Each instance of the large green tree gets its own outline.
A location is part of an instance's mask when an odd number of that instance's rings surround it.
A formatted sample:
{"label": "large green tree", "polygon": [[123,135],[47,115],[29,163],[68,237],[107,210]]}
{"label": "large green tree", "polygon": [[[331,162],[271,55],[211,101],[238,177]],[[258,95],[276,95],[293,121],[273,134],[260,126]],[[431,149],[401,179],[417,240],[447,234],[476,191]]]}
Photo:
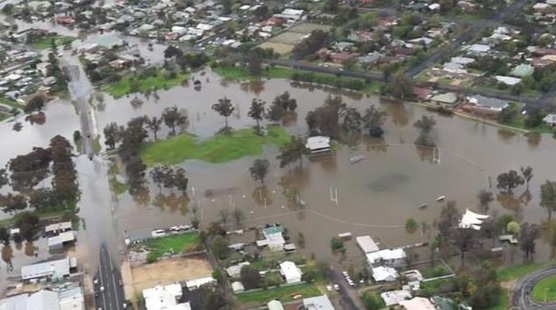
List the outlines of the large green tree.
{"label": "large green tree", "polygon": [[266,159],[255,159],[252,165],[249,169],[252,178],[256,181],[260,181],[262,186],[264,186],[264,181],[266,177],[269,172],[270,162]]}
{"label": "large green tree", "polygon": [[257,134],[261,135],[261,128],[260,123],[263,119],[265,115],[265,106],[266,102],[265,102],[260,99],[254,98],[252,101],[250,108],[248,112],[248,116],[256,121],[256,126]]}
{"label": "large green tree", "polygon": [[226,97],[219,99],[218,102],[212,105],[212,109],[225,118],[225,129],[227,130],[229,129],[228,122],[228,117],[232,114],[235,109],[236,108],[232,105],[231,100]]}
{"label": "large green tree", "polygon": [[552,216],[552,212],[556,211],[556,182],[547,180],[545,183],[540,186],[540,206],[546,209],[548,214],[548,221],[550,224]]}
{"label": "large green tree", "polygon": [[516,171],[514,170],[510,170],[510,171],[502,173],[497,176],[497,188],[506,191],[507,194],[513,194],[513,189],[514,189],[519,186],[524,184],[525,182],[524,178]]}

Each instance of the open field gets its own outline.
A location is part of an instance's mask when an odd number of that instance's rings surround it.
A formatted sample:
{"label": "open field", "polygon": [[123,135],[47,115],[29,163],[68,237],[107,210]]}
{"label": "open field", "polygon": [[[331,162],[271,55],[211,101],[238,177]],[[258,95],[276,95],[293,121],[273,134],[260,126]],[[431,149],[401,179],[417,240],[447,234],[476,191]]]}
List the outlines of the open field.
{"label": "open field", "polygon": [[268,41],[263,43],[262,44],[258,46],[263,49],[268,49],[268,48],[272,49],[277,53],[281,55],[284,55],[289,53],[293,50],[294,46],[294,45]]}
{"label": "open field", "polygon": [[200,243],[200,237],[198,232],[194,231],[194,232],[171,235],[166,237],[152,239],[148,241],[146,245],[151,254],[153,258],[159,259],[166,253],[170,253],[177,254],[189,252],[193,251],[197,249]]}
{"label": "open field", "polygon": [[295,32],[287,31],[269,39],[267,42],[279,43],[284,44],[292,45],[292,47],[301,41],[304,36],[307,34],[303,33],[299,33]]}
{"label": "open field", "polygon": [[212,268],[207,260],[200,258],[174,258],[170,259],[166,259],[152,264],[147,264],[137,267],[132,267],[131,270],[135,292],[140,292],[144,289],[153,287],[159,285],[165,285],[186,280],[191,280],[211,276],[212,272]]}
{"label": "open field", "polygon": [[545,262],[543,263],[527,264],[503,268],[498,271],[498,276],[501,281],[509,281],[518,279],[528,274],[547,267],[555,263],[553,262]]}
{"label": "open field", "polygon": [[156,75],[150,76],[146,78],[140,78],[133,76],[125,76],[120,80],[104,87],[101,89],[116,98],[118,98],[134,92],[144,92],[148,90],[155,90],[168,89],[180,85],[188,76],[184,74],[177,74],[173,77],[167,76],[165,72],[161,70],[159,70]]}
{"label": "open field", "polygon": [[539,281],[534,287],[532,292],[532,296],[533,301],[543,303],[556,301],[556,275],[552,275]]}
{"label": "open field", "polygon": [[52,40],[54,39],[56,44],[58,48],[60,48],[67,44],[69,44],[75,40],[75,38],[74,37],[55,35],[57,36],[45,36],[41,38],[36,42],[35,41],[32,45],[38,49],[47,49],[51,48],[52,44]]}
{"label": "open field", "polygon": [[269,144],[283,145],[290,140],[290,135],[283,127],[273,126],[267,130],[267,135],[263,136],[257,135],[254,129],[249,128],[233,131],[232,135],[218,134],[204,141],[198,141],[194,136],[187,133],[163,140],[146,144],[140,154],[146,165],[151,166],[157,164],[177,164],[189,159],[197,159],[212,163],[220,163],[227,162],[241,158],[245,156],[255,156],[261,154],[264,145]]}
{"label": "open field", "polygon": [[316,285],[306,283],[308,284],[303,284],[288,286],[283,286],[276,288],[251,292],[241,293],[236,295],[238,302],[243,305],[249,305],[251,308],[265,304],[274,299],[279,299],[282,303],[292,301],[296,295],[301,295],[300,299],[315,296],[322,294]]}
{"label": "open field", "polygon": [[298,25],[289,29],[289,31],[293,32],[309,34],[313,31],[318,30],[322,30],[326,32],[331,31],[329,30],[333,27],[327,25],[323,25],[310,23],[305,23]]}

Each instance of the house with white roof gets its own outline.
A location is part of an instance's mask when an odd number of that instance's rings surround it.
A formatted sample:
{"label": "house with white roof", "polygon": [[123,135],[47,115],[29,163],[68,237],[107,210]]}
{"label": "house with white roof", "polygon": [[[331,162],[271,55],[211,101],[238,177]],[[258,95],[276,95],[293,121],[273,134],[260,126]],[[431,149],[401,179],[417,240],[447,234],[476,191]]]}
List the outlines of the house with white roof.
{"label": "house with white roof", "polygon": [[356,237],[356,242],[357,244],[363,252],[364,254],[371,253],[379,251],[379,249],[377,245],[372,238],[368,235],[364,236],[360,236]]}
{"label": "house with white roof", "polygon": [[189,302],[180,303],[179,300],[183,294],[181,284],[177,283],[164,286],[156,286],[156,287],[143,290],[142,294],[145,301],[145,306],[147,310],[163,310],[167,309],[176,310],[191,310]]}
{"label": "house with white roof", "polygon": [[319,296],[306,298],[303,301],[303,305],[305,310],[333,310],[335,309],[327,295],[323,295]]}
{"label": "house with white roof", "polygon": [[380,295],[384,302],[387,307],[393,306],[398,304],[403,301],[408,300],[412,298],[412,296],[410,292],[405,290],[399,290],[395,291],[390,291],[381,293]]}
{"label": "house with white roof", "polygon": [[306,148],[311,152],[309,153],[313,154],[331,151],[330,137],[320,136],[312,136],[314,137],[310,137],[307,139]]}
{"label": "house with white roof", "polygon": [[379,267],[372,268],[372,275],[375,281],[378,282],[392,282],[397,280],[399,276],[398,272],[394,268],[382,266],[377,266]]}
{"label": "house with white roof", "polygon": [[10,297],[0,300],[0,310],[84,310],[85,308],[83,291],[80,285],[72,288],[59,291],[42,290],[34,293],[29,294],[27,293]]}
{"label": "house with white roof", "polygon": [[21,268],[21,277],[23,281],[28,281],[40,279],[55,280],[62,279],[70,275],[70,268],[76,267],[76,262],[73,258],[70,262],[70,258],[66,256],[66,258],[29,265],[23,266]]}
{"label": "house with white roof", "polygon": [[406,260],[406,255],[405,251],[401,248],[395,249],[388,249],[382,250],[375,252],[366,254],[367,259],[370,266],[373,267],[383,265],[396,268],[404,265]]}
{"label": "house with white roof", "polygon": [[400,301],[399,304],[403,309],[408,310],[435,310],[437,309],[434,305],[429,299],[421,297],[414,297],[413,299]]}
{"label": "house with white roof", "polygon": [[296,266],[294,262],[289,261],[285,261],[280,264],[280,271],[281,275],[285,278],[287,284],[297,283],[301,282],[302,274],[301,270]]}
{"label": "house with white roof", "polygon": [[277,300],[273,300],[269,302],[268,301],[267,306],[268,310],[284,310],[284,308],[281,302]]}
{"label": "house with white roof", "polygon": [[553,127],[556,126],[556,114],[548,114],[543,118],[543,122],[548,125]]}

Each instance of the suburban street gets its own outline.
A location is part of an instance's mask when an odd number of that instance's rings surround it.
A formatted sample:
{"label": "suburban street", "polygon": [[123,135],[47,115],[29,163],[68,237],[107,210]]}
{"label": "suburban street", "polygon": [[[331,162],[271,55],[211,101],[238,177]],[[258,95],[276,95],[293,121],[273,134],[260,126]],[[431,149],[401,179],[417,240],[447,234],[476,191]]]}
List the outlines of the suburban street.
{"label": "suburban street", "polygon": [[517,282],[512,299],[512,305],[520,310],[551,310],[556,309],[556,303],[545,304],[541,304],[537,303],[532,300],[530,295],[533,288],[536,283],[546,277],[556,274],[556,266],[551,266],[551,267],[529,274],[524,277]]}
{"label": "suburban street", "polygon": [[340,294],[342,309],[347,310],[353,310],[364,309],[364,305],[363,305],[358,293],[357,290],[349,286],[346,280],[342,274],[341,266],[340,264],[334,264],[334,268],[331,268],[330,276],[333,283],[340,285],[339,295]]}
{"label": "suburban street", "polygon": [[108,250],[103,243],[101,247],[100,256],[100,261],[97,274],[94,278],[95,288],[95,296],[96,306],[98,309],[109,310],[114,310],[125,309],[124,307],[125,299],[123,287],[121,284],[122,279],[118,266],[113,263]]}

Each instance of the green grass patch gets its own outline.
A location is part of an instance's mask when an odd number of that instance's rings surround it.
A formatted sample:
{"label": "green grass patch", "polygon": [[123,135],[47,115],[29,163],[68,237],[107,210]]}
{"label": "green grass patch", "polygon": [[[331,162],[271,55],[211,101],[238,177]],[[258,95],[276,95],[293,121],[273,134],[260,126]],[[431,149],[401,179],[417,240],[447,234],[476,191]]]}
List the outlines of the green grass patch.
{"label": "green grass patch", "polygon": [[51,48],[52,44],[52,39],[54,39],[57,46],[58,50],[61,50],[66,44],[70,44],[76,39],[74,38],[75,37],[55,35],[57,36],[44,36],[42,37],[37,41],[31,44],[36,48],[39,49],[47,49]]}
{"label": "green grass patch", "polygon": [[98,154],[101,152],[102,148],[102,146],[100,142],[100,135],[97,135],[93,140],[93,148],[95,153]]}
{"label": "green grass patch", "polygon": [[543,263],[527,264],[521,265],[502,268],[498,270],[498,277],[500,281],[508,281],[520,278],[528,274],[548,267],[554,264],[554,262],[545,262]]}
{"label": "green grass patch", "polygon": [[236,294],[236,298],[240,304],[265,304],[272,300],[277,299],[284,303],[294,300],[293,296],[301,295],[301,298],[306,298],[321,295],[322,293],[315,284],[310,284],[304,284],[289,286],[282,286],[278,288]]}
{"label": "green grass patch", "polygon": [[250,128],[242,129],[234,131],[230,134],[218,134],[206,140],[201,141],[191,134],[183,134],[164,140],[148,143],[145,145],[140,154],[146,165],[151,166],[158,164],[167,164],[171,165],[180,163],[188,159],[197,159],[212,163],[220,163],[232,161],[247,156],[256,156],[261,154],[264,145],[269,144],[284,145],[290,140],[290,136],[284,128],[279,126],[269,126],[266,136],[260,136],[256,134],[254,129]]}
{"label": "green grass patch", "polygon": [[488,310],[507,310],[509,307],[509,293],[506,289],[502,289],[499,302],[497,305],[487,309]]}
{"label": "green grass patch", "polygon": [[22,105],[18,104],[16,101],[6,97],[0,96],[0,103],[10,106],[14,108],[22,108]]}
{"label": "green grass patch", "polygon": [[0,112],[0,122],[6,119],[8,119],[11,115]]}
{"label": "green grass patch", "polygon": [[[368,94],[377,94],[380,90],[380,83],[372,81],[367,82],[361,79],[338,76],[331,74],[317,73],[277,66],[274,66],[262,71],[261,75],[257,76],[252,75],[248,69],[239,67],[216,67],[212,68],[212,71],[224,78],[234,80],[239,80],[258,81],[264,78],[276,78],[293,80],[297,80],[301,82],[305,81],[304,79],[298,80],[297,77],[306,77],[309,73],[311,76],[311,81],[318,84],[334,86],[339,86],[340,88],[344,88],[362,92]],[[355,89],[348,86],[357,86]]]}
{"label": "green grass patch", "polygon": [[197,250],[200,244],[200,237],[199,233],[195,231],[187,233],[171,235],[167,237],[158,238],[152,239],[146,243],[146,245],[150,252],[149,256],[152,256],[156,260],[160,258],[167,253],[177,254],[189,252]]}
{"label": "green grass patch", "polygon": [[543,279],[535,284],[532,293],[532,299],[537,302],[543,303],[552,302],[556,301],[556,275],[553,275]]}
{"label": "green grass patch", "polygon": [[140,78],[134,75],[126,76],[118,81],[104,87],[101,89],[116,98],[119,98],[128,94],[136,92],[145,92],[149,90],[154,90],[169,89],[179,85],[187,78],[187,75],[182,73],[178,73],[172,76],[163,70],[157,70],[156,73],[150,76]]}

